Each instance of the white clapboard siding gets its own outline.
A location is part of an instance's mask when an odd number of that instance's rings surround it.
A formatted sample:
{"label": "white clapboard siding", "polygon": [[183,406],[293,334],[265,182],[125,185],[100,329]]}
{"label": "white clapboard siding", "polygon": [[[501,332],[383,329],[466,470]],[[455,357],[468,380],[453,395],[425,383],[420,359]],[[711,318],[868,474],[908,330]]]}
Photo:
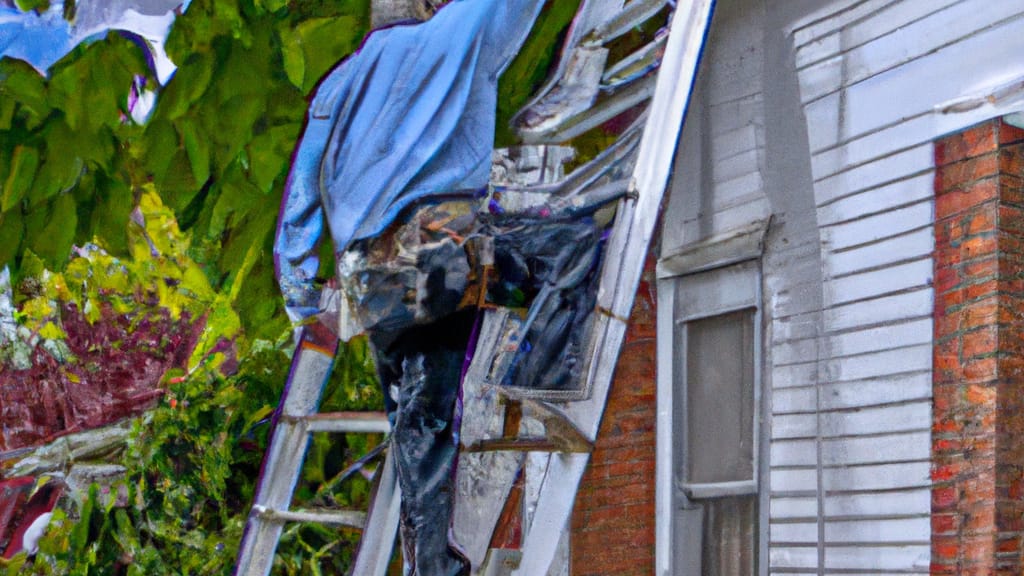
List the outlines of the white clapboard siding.
{"label": "white clapboard siding", "polygon": [[[721,0],[682,140],[663,232],[663,253],[671,253],[773,215],[762,262],[765,323],[764,390],[770,434],[767,456],[768,565],[770,574],[927,574],[929,549],[934,212],[934,139],[986,118],[975,111],[953,118],[936,110],[954,99],[981,95],[1024,74],[1024,2],[972,0],[827,0],[806,4],[806,14],[784,0],[768,0],[769,23],[780,29],[765,30],[765,15],[739,0]],[[787,80],[797,84],[796,96],[786,96],[802,114],[807,140],[781,142],[775,134],[791,134],[775,113]],[[807,150],[805,175],[782,175],[765,160],[794,147]],[[792,69],[779,71],[770,56],[781,53]],[[781,51],[773,42],[785,38]]]}
{"label": "white clapboard siding", "polygon": [[824,509],[826,515],[830,518],[867,518],[873,516],[912,516],[916,514],[921,514],[921,510],[930,507],[931,491],[928,487],[908,490],[888,492],[876,492],[826,495]]}
{"label": "white clapboard siding", "polygon": [[[808,43],[798,47],[795,60],[797,67],[803,68],[859,46],[886,35],[903,33],[901,29],[931,15],[939,9],[961,2],[963,0],[933,0],[929,3],[911,2],[895,2],[889,0],[870,2],[878,7],[839,30],[818,36]],[[834,24],[837,19],[830,19]]]}
{"label": "white clapboard siding", "polygon": [[770,547],[769,564],[771,575],[778,576],[784,574],[790,574],[786,569],[806,569],[799,574],[815,573],[810,571],[817,568],[819,560],[819,552],[816,544],[801,547],[795,546],[774,546]]}
{"label": "white clapboard siding", "polygon": [[906,404],[888,405],[871,408],[857,409],[823,414],[822,437],[838,437],[862,435],[874,435],[895,432],[921,431],[921,421],[931,418],[931,406],[929,402],[914,402]]}
{"label": "white clapboard siding", "polygon": [[[774,549],[770,563],[774,575],[788,568],[805,568],[820,573],[927,573],[930,551],[930,504],[932,288],[934,140],[955,127],[948,118],[938,118],[935,109],[944,102],[974,94],[1024,74],[1024,64],[1018,56],[1024,51],[1024,2],[988,2],[981,0],[865,0],[856,2],[834,1],[790,25],[806,122],[822,251],[824,280],[823,335],[818,350],[825,358],[816,395],[820,444],[823,548],[812,553]],[[797,389],[772,401],[776,409],[787,402],[806,410],[811,394]],[[959,129],[984,118],[964,117]],[[800,360],[793,352],[785,356],[788,363]],[[793,458],[780,447],[779,457]]]}
{"label": "white clapboard siding", "polygon": [[931,319],[916,319],[875,327],[855,330],[839,334],[832,335],[829,339],[830,355],[834,357],[849,356],[887,350],[901,346],[931,344],[932,337],[930,333],[932,325]]}
{"label": "white clapboard siding", "polygon": [[853,569],[872,569],[890,573],[897,570],[903,571],[915,568],[920,571],[915,573],[927,574],[930,561],[930,544],[926,542],[917,544],[886,546],[872,546],[862,545],[854,547],[842,546],[826,547],[824,555],[826,569],[833,569],[847,571]]}
{"label": "white clapboard siding", "polygon": [[881,297],[833,307],[824,311],[825,323],[832,332],[852,328],[859,328],[892,323],[914,318],[931,317],[933,304],[933,294],[931,288],[925,288],[916,291]]}
{"label": "white clapboard siding", "polygon": [[912,401],[931,401],[931,369],[921,371],[897,374],[868,380],[846,382],[839,384],[827,383],[821,386],[821,406],[822,410],[858,408]]}
{"label": "white clapboard siding", "polygon": [[818,524],[815,520],[814,522],[773,522],[770,527],[769,534],[770,541],[776,545],[781,544],[791,545],[795,543],[816,544],[819,540]]}
{"label": "white clapboard siding", "polygon": [[931,198],[933,175],[929,168],[916,176],[902,178],[894,182],[869,188],[822,205],[818,210],[819,225],[824,226],[833,226],[847,223],[862,218],[896,210]]}
{"label": "white clapboard siding", "polygon": [[[770,451],[770,461],[773,467],[817,466],[817,441],[812,437],[808,439],[794,439],[788,440],[777,437],[771,444]],[[775,416],[774,421],[779,416]]]}
{"label": "white clapboard siding", "polygon": [[[771,410],[774,420],[775,416],[793,413],[816,413],[819,405],[818,396],[819,386],[815,384],[801,387],[781,388],[773,389],[771,397]],[[776,444],[773,440],[772,450]]]}
{"label": "white clapboard siding", "polygon": [[901,462],[825,468],[823,472],[823,481],[829,494],[853,494],[871,491],[893,491],[925,488],[930,486],[930,462],[926,459],[914,462]]}
{"label": "white clapboard siding", "polygon": [[934,246],[934,234],[931,226],[920,228],[870,244],[852,247],[847,249],[834,251],[825,264],[825,274],[830,277],[842,277],[883,266],[890,266],[914,260],[925,258],[930,261]]}
{"label": "white clapboard siding", "polygon": [[818,500],[816,496],[808,497],[793,496],[791,497],[776,497],[771,499],[770,506],[770,517],[774,522],[775,520],[784,521],[790,519],[816,519],[818,515]]}

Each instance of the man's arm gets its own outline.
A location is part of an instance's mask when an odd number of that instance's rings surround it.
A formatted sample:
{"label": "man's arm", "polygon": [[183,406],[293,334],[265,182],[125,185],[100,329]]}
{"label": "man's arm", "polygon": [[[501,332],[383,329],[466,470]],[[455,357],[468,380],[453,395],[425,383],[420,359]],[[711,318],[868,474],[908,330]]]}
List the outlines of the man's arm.
{"label": "man's arm", "polygon": [[313,283],[319,266],[318,248],[323,235],[324,219],[319,190],[319,175],[322,155],[331,130],[330,118],[318,117],[312,108],[307,126],[296,151],[286,185],[279,216],[274,248],[275,271],[285,302],[286,310],[293,321],[298,321],[316,313],[320,294]]}

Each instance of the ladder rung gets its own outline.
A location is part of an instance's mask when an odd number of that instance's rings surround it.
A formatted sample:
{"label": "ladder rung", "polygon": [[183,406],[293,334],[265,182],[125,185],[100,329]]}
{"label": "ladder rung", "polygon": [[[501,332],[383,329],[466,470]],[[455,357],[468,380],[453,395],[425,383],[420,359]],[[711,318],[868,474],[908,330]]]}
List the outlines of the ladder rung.
{"label": "ladder rung", "polygon": [[306,421],[308,432],[368,433],[390,433],[390,424],[384,412],[333,412],[331,413],[320,413],[302,417],[286,417],[290,422]]}
{"label": "ladder rung", "polygon": [[325,511],[313,510],[281,511],[268,508],[257,504],[253,509],[254,514],[264,520],[284,522],[305,522],[337,525],[362,529],[366,522],[366,513],[357,511]]}
{"label": "ladder rung", "polygon": [[504,438],[484,439],[464,447],[464,451],[470,453],[505,451],[520,452],[582,453],[589,453],[593,450],[592,446],[584,444],[572,444],[565,442],[557,442],[545,437],[522,437],[520,438]]}

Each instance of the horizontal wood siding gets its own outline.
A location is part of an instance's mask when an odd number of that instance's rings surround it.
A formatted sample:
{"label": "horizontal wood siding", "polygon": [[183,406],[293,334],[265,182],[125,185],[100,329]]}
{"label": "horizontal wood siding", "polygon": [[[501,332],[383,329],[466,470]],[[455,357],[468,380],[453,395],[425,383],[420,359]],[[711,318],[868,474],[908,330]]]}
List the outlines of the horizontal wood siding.
{"label": "horizontal wood siding", "polygon": [[[823,301],[821,352],[817,359],[788,343],[781,358],[790,363],[781,374],[800,385],[774,396],[773,408],[793,414],[782,421],[788,434],[801,433],[799,417],[811,408],[811,392],[817,394],[816,411],[821,480],[821,530],[814,550],[781,550],[771,556],[772,573],[928,573],[930,557],[931,383],[933,276],[934,166],[933,141],[947,130],[977,122],[976,112],[954,119],[935,110],[943,104],[1023,75],[1024,3],[975,0],[867,0],[836,2],[789,25],[806,124],[822,257]],[[808,499],[790,498],[777,508],[780,522],[811,512]],[[807,466],[807,459],[794,456],[795,444],[773,448],[773,455],[794,467]],[[817,360],[823,367],[815,384],[803,368]],[[807,535],[799,528],[777,532],[797,538]],[[785,489],[773,481],[773,491]]]}
{"label": "horizontal wood siding", "polygon": [[744,0],[720,0],[693,103],[682,137],[662,239],[662,254],[672,253],[772,215],[762,263],[765,325],[763,398],[769,427],[766,515],[767,559],[769,574],[925,574],[929,571],[931,494],[934,210],[935,178],[933,142],[947,132],[969,126],[997,113],[989,104],[952,115],[941,110],[951,100],[978,95],[1024,75],[1024,2],[993,2],[985,0],[835,0],[824,2],[769,0],[763,13]]}

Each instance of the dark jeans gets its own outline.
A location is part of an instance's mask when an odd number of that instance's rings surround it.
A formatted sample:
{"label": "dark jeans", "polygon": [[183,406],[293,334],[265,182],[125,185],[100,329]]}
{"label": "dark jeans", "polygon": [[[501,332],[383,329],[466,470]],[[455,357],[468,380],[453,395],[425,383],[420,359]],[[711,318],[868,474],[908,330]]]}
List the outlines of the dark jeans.
{"label": "dark jeans", "polygon": [[[456,432],[453,420],[459,392],[459,382],[467,345],[475,316],[474,310],[464,310],[427,325],[412,326],[396,334],[371,333],[379,373],[393,426],[392,443],[402,495],[401,533],[406,562],[417,576],[455,576],[468,573],[469,563],[451,545],[448,538],[454,499],[454,471],[457,457]],[[397,402],[391,399],[390,388],[398,387]]]}

